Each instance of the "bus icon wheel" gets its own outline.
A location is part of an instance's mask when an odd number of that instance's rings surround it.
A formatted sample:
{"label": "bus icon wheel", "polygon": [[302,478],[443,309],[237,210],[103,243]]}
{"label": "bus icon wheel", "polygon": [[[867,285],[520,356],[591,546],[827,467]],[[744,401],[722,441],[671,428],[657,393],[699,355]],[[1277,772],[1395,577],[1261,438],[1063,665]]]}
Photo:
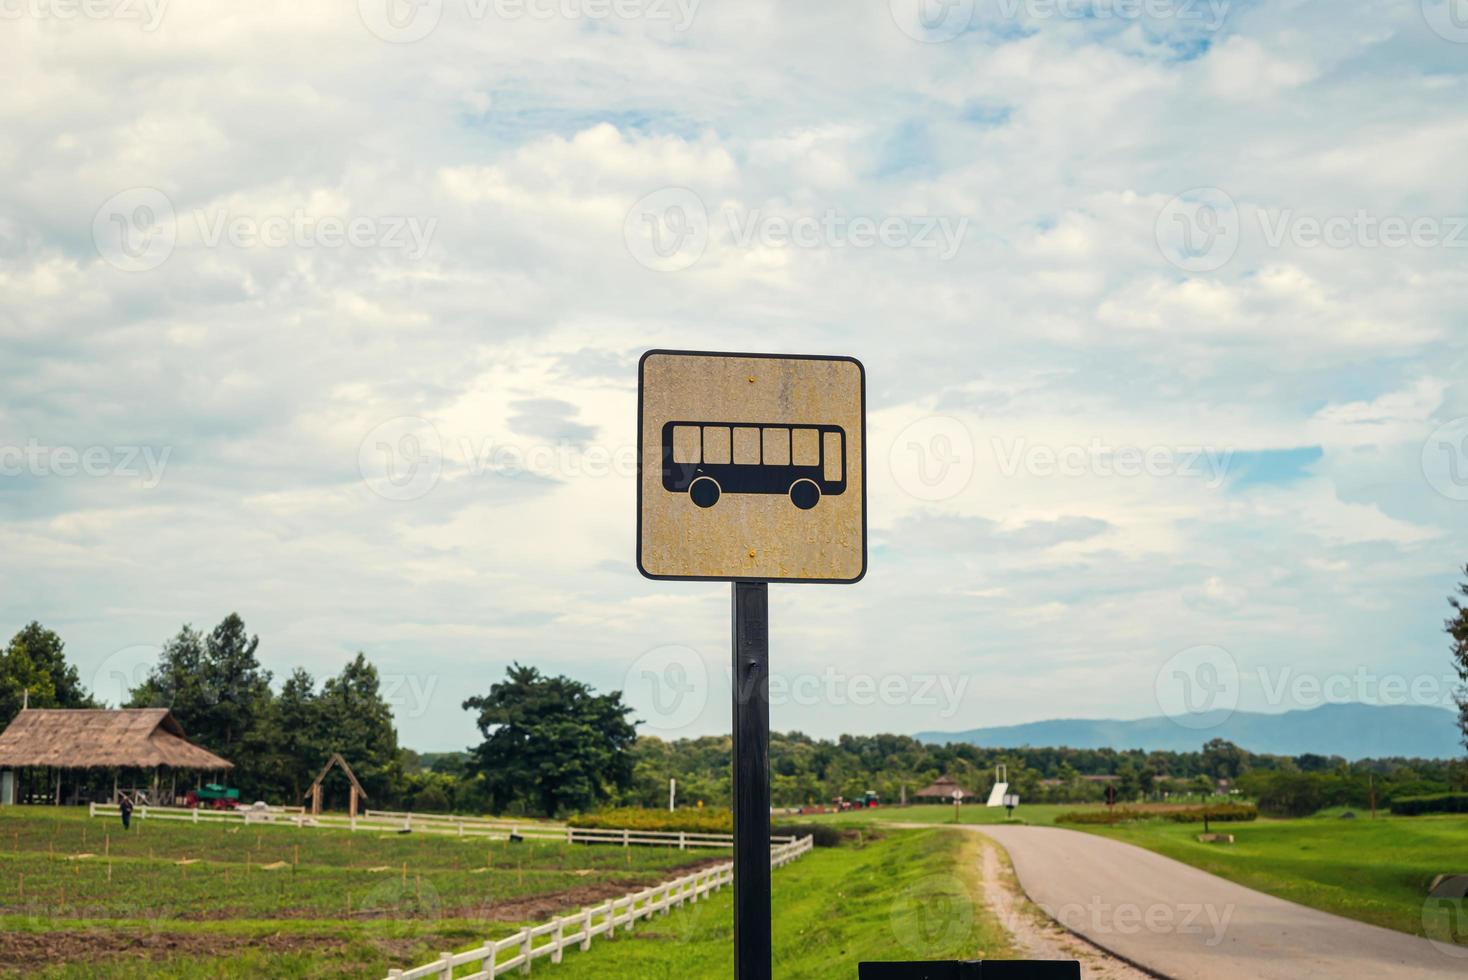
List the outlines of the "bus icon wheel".
{"label": "bus icon wheel", "polygon": [[705,509],[713,507],[720,498],[721,492],[718,482],[710,477],[697,477],[689,486],[688,493],[694,504]]}
{"label": "bus icon wheel", "polygon": [[803,510],[813,509],[818,503],[821,497],[820,489],[815,482],[809,479],[800,479],[791,485],[789,492],[790,499],[795,506]]}

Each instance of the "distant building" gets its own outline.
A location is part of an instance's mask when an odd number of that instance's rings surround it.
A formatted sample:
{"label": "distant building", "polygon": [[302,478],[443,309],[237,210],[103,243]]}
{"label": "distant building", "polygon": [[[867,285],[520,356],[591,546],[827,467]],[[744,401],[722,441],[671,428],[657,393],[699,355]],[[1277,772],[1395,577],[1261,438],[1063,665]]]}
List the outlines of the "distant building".
{"label": "distant building", "polygon": [[951,802],[956,797],[961,800],[969,795],[951,778],[944,775],[927,787],[916,792],[915,797],[921,800]]}
{"label": "distant building", "polygon": [[84,780],[93,784],[99,772],[111,773],[115,798],[120,780],[151,786],[150,800],[156,801],[160,778],[166,770],[173,782],[179,772],[218,772],[233,768],[232,763],[188,741],[180,724],[167,708],[138,709],[23,709],[0,735],[0,804],[15,804],[17,798],[58,803],[63,801],[63,773],[74,773],[74,786]]}

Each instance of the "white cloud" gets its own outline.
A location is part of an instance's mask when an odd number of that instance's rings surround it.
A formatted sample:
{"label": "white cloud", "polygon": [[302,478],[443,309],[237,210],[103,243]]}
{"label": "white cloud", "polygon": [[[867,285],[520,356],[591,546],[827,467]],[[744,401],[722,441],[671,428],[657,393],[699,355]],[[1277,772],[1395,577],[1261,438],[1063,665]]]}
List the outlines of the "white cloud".
{"label": "white cloud", "polygon": [[[172,451],[162,482],[27,477],[0,483],[0,549],[23,574],[0,592],[0,627],[39,618],[60,629],[86,672],[113,650],[242,612],[272,668],[332,672],[358,648],[391,671],[432,677],[435,709],[403,720],[405,741],[424,748],[460,745],[474,734],[458,704],[517,658],[616,687],[642,651],[671,642],[696,647],[716,674],[727,659],[727,586],[642,581],[633,570],[632,481],[616,462],[634,442],[635,355],[647,346],[855,353],[869,368],[872,568],[859,587],[774,591],[776,659],[798,670],[935,671],[974,677],[964,726],[1053,716],[1155,714],[1151,671],[1185,646],[1218,642],[1248,663],[1316,662],[1339,651],[1401,671],[1442,659],[1435,617],[1412,617],[1446,591],[1468,536],[1468,514],[1420,477],[1420,448],[1429,431],[1462,410],[1468,277],[1456,250],[1272,247],[1259,229],[1283,215],[1446,217],[1468,213],[1457,168],[1468,145],[1461,53],[1393,4],[1373,3],[1325,20],[1308,4],[1233,10],[1216,35],[1191,25],[982,18],[948,44],[916,43],[881,5],[854,11],[772,4],[699,5],[686,29],[650,20],[475,20],[451,3],[439,28],[414,45],[379,42],[349,5],[270,3],[169,5],[157,32],[113,22],[11,21],[0,48],[7,98],[0,107],[0,445],[148,446]],[[947,260],[914,248],[803,248],[736,241],[724,214],[789,218],[834,213],[966,219],[961,247]],[[195,215],[412,220],[434,227],[424,255],[375,246],[207,244]],[[1154,222],[1170,198],[1193,187],[1220,187],[1237,202],[1244,230],[1236,258],[1213,275],[1186,275],[1159,253]],[[712,215],[706,253],[682,273],[639,266],[622,236],[632,203],[663,187],[691,188]],[[177,245],[157,269],[127,273],[104,262],[92,235],[99,205],[130,187],[158,188],[177,212]],[[358,468],[364,438],[398,416],[425,419],[440,438],[441,472],[427,495],[403,502],[374,495]],[[970,477],[946,498],[916,496],[898,435],[933,414],[965,427]],[[775,720],[819,733],[933,727],[916,705],[860,712],[828,704]],[[1317,446],[1324,455],[1302,475],[1238,484],[1228,455]],[[1116,474],[1105,467],[1128,451],[1213,452],[1220,472]],[[1084,450],[1078,473],[1048,474],[1029,452]],[[723,730],[728,700],[715,696],[693,730]]]}

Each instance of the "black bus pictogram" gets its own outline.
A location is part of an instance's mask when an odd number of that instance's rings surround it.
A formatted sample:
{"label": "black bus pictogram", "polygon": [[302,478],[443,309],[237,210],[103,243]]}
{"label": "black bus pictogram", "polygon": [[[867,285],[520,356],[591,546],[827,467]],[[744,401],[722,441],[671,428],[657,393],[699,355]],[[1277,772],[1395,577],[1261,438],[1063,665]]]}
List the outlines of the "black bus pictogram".
{"label": "black bus pictogram", "polygon": [[691,501],[701,508],[713,507],[723,494],[787,494],[794,505],[803,510],[813,509],[824,495],[840,495],[846,488],[846,434],[841,426],[729,422],[670,421],[662,429],[663,486],[669,492],[689,494]]}

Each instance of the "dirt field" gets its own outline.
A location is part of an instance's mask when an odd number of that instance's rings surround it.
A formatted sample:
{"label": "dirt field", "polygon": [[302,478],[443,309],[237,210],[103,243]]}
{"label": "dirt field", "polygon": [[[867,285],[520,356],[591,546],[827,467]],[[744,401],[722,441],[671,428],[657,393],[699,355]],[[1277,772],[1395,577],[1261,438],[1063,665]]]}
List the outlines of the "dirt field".
{"label": "dirt field", "polygon": [[333,830],[135,821],[127,833],[114,821],[88,818],[85,810],[17,807],[0,810],[0,972],[51,977],[234,976],[382,977],[389,968],[416,965],[443,950],[508,934],[524,923],[544,920],[727,859],[723,851],[681,852],[671,848],[570,845],[557,842],[494,842],[445,836],[357,833]]}

